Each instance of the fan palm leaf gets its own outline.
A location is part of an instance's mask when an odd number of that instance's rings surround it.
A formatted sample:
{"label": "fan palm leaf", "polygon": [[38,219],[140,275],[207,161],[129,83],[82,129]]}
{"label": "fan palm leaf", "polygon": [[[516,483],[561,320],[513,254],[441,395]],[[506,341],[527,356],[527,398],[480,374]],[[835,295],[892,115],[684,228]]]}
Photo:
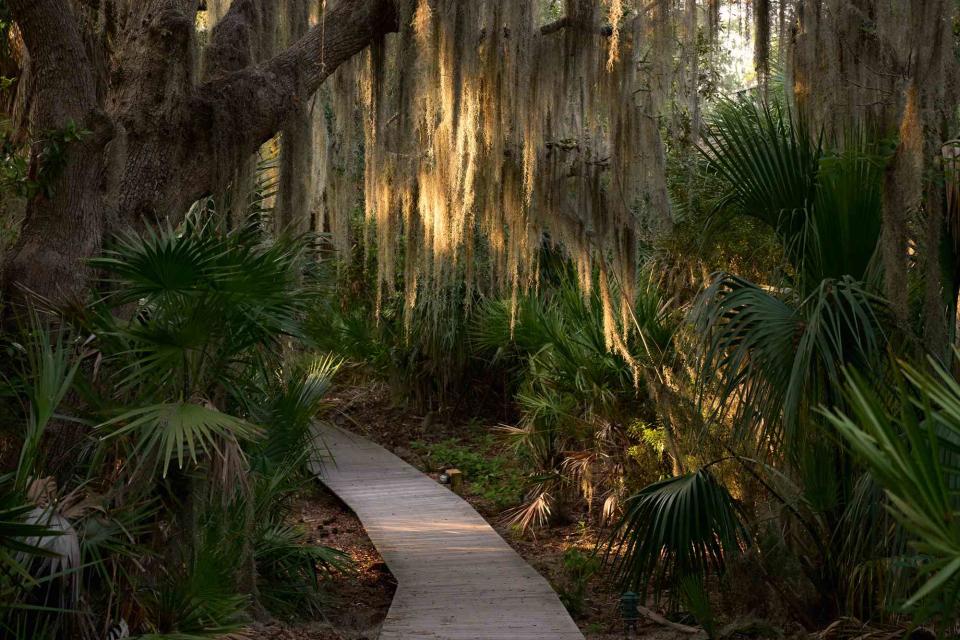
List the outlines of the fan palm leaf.
{"label": "fan palm leaf", "polygon": [[852,134],[849,146],[839,153],[823,155],[817,177],[817,192],[803,232],[803,279],[812,286],[825,279],[840,279],[848,277],[876,285],[878,272],[875,263],[881,229],[882,189],[885,159],[871,149],[863,134]]}
{"label": "fan palm leaf", "polygon": [[120,237],[113,248],[93,263],[108,274],[107,281],[115,290],[106,300],[114,304],[137,304],[137,314],[127,322],[104,314],[100,333],[114,348],[110,350],[124,361],[118,385],[122,391],[140,387],[150,396],[165,388],[188,389],[187,394],[206,394],[211,383],[234,387],[250,376],[249,367],[260,365],[282,352],[281,337],[303,335],[301,320],[318,290],[303,274],[305,244],[298,239],[283,238],[270,242],[243,228],[223,235],[208,224],[196,224],[179,233],[168,229]]}
{"label": "fan palm leaf", "polygon": [[311,431],[312,422],[324,405],[324,401],[342,361],[334,356],[327,355],[315,359],[305,367],[294,367],[277,386],[270,388],[266,407],[250,407],[251,413],[259,417],[259,422],[264,425],[264,436],[259,451],[264,463],[285,464],[311,450],[313,438]]}
{"label": "fan palm leaf", "polygon": [[660,595],[665,586],[691,575],[701,577],[724,570],[726,554],[736,552],[749,542],[749,535],[741,523],[732,497],[707,468],[702,468],[695,472],[667,479],[647,487],[627,501],[624,515],[613,532],[608,549],[608,556],[615,574],[625,585],[645,593],[652,587],[656,595]]}
{"label": "fan palm leaf", "polygon": [[796,122],[789,110],[776,103],[771,104],[748,100],[726,99],[717,105],[701,150],[708,167],[720,177],[727,189],[716,204],[715,213],[729,212],[756,217],[773,227],[789,247],[803,230],[805,211],[815,199],[819,163],[822,152],[822,141],[812,138],[806,133],[807,128]]}
{"label": "fan palm leaf", "polygon": [[344,552],[325,546],[308,544],[305,531],[286,523],[273,523],[259,529],[254,545],[254,554],[260,581],[260,595],[265,605],[272,611],[289,615],[308,614],[315,611],[319,600],[321,574],[349,571],[352,567],[350,556]]}
{"label": "fan palm leaf", "polygon": [[807,297],[796,304],[739,277],[720,273],[701,295],[690,315],[703,341],[699,361],[701,397],[710,383],[719,382],[718,397],[738,399],[718,407],[719,413],[732,412],[740,430],[739,437],[754,437],[758,443],[785,442],[798,452],[806,437],[812,408],[831,399],[842,381],[843,366],[868,367],[876,363],[886,343],[884,302],[855,280],[844,278],[838,281],[825,280]]}
{"label": "fan palm leaf", "polygon": [[235,572],[237,561],[234,545],[222,544],[218,547],[207,541],[194,550],[193,557],[178,566],[161,580],[160,584],[145,595],[143,601],[154,630],[139,637],[145,640],[208,640],[231,637],[243,628],[245,621],[244,611],[249,603],[249,597],[236,593]]}
{"label": "fan palm leaf", "polygon": [[110,432],[104,436],[110,439],[131,434],[135,439],[134,449],[142,459],[162,467],[162,475],[166,476],[171,463],[176,461],[178,468],[183,468],[185,459],[197,464],[200,453],[220,452],[219,440],[227,438],[245,440],[252,440],[260,435],[260,429],[244,420],[223,413],[211,407],[189,402],[171,402],[147,406],[129,411],[99,425],[98,429]]}
{"label": "fan palm leaf", "polygon": [[24,394],[28,400],[26,431],[17,468],[15,484],[18,490],[25,491],[31,479],[39,476],[39,447],[41,439],[48,425],[56,416],[58,408],[72,387],[83,358],[76,350],[70,334],[60,331],[56,332],[42,325],[37,318],[33,316],[31,331],[22,349],[25,354],[24,369],[20,377]]}
{"label": "fan palm leaf", "polygon": [[714,214],[748,215],[769,224],[781,239],[793,278],[802,295],[808,295],[825,279],[873,279],[873,265],[880,234],[881,190],[885,161],[883,154],[876,152],[863,131],[852,130],[845,138],[844,147],[840,152],[827,151],[822,138],[815,139],[807,134],[808,127],[797,121],[786,107],[749,100],[725,100],[717,107],[701,150],[708,168],[721,179],[724,190],[717,201]]}

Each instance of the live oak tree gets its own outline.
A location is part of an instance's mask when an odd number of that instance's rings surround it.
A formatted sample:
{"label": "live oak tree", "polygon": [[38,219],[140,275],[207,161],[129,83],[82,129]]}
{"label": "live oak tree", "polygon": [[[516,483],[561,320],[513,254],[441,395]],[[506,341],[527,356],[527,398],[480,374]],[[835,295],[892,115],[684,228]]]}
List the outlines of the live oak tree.
{"label": "live oak tree", "polygon": [[[271,16],[277,3],[272,0],[236,0],[213,32],[203,69],[197,68],[196,23],[198,0],[11,0],[8,4],[25,49],[23,56],[30,86],[22,88],[26,121],[33,136],[73,126],[85,134],[67,149],[65,163],[46,193],[31,198],[18,244],[5,269],[5,280],[60,302],[84,292],[89,276],[84,261],[98,252],[108,233],[178,219],[192,202],[222,186],[234,167],[277,133],[336,67],[397,27],[396,5],[387,0],[346,1],[328,9],[324,22],[275,56],[263,57]],[[32,164],[42,162],[42,145],[35,145]]]}
{"label": "live oak tree", "polygon": [[[534,285],[536,249],[545,237],[564,246],[576,263],[583,286],[600,288],[609,347],[617,350],[630,319],[624,300],[631,298],[638,246],[671,230],[672,214],[666,187],[666,145],[693,146],[699,137],[701,42],[716,42],[723,4],[722,0],[102,0],[4,0],[14,25],[8,34],[17,80],[10,112],[23,140],[31,140],[31,175],[46,175],[49,183],[30,195],[21,235],[4,268],[5,290],[16,298],[29,289],[58,304],[82,296],[90,279],[86,262],[114,232],[178,222],[193,202],[209,194],[242,194],[260,147],[279,138],[279,224],[325,229],[343,249],[358,192],[378,255],[378,286],[390,291],[397,279],[393,268],[402,262],[408,310],[421,289],[465,277],[471,287],[475,251],[485,252],[501,287],[515,291]],[[949,277],[937,258],[954,214],[943,181],[930,178],[945,170],[943,144],[956,134],[956,3],[945,0],[755,0],[750,14],[759,91],[768,91],[778,55],[787,95],[815,130],[838,136],[850,122],[898,137],[899,145],[888,167],[882,250],[889,298],[901,322],[908,322],[905,270],[917,261],[925,271],[927,340],[943,346],[960,279]],[[62,132],[71,133],[51,171],[41,172]]]}
{"label": "live oak tree", "polygon": [[[312,99],[325,80],[338,69],[343,77],[333,99],[340,129],[350,129],[356,101],[362,102],[365,207],[378,232],[382,284],[391,284],[392,254],[402,224],[408,246],[424,250],[407,258],[412,302],[418,280],[447,281],[455,270],[444,266],[470,256],[477,229],[487,236],[502,281],[515,289],[533,281],[531,259],[548,220],[555,238],[577,252],[584,280],[599,265],[612,347],[617,344],[614,315],[610,279],[618,275],[620,292],[629,295],[637,245],[636,207],[643,203],[651,213],[648,228],[669,225],[664,156],[657,117],[673,84],[672,2],[640,3],[628,21],[628,3],[568,0],[559,12],[548,2],[371,0],[331,3],[302,0],[245,0],[200,4],[195,0],[9,0],[21,68],[13,117],[34,141],[32,171],[46,161],[45,135],[66,129],[76,132],[48,186],[30,199],[19,241],[5,267],[6,288],[16,297],[32,291],[57,304],[81,297],[90,279],[86,262],[114,232],[176,222],[196,199],[238,186],[261,145],[282,132],[280,216],[303,228],[306,175],[312,181],[318,162],[309,139],[321,111]],[[646,91],[636,100],[641,40],[666,52],[648,70]],[[329,171],[326,222],[336,228],[336,187]],[[217,26],[202,35],[197,26],[199,9]],[[559,180],[571,180],[564,190],[551,188]],[[617,188],[602,187],[608,175]]]}

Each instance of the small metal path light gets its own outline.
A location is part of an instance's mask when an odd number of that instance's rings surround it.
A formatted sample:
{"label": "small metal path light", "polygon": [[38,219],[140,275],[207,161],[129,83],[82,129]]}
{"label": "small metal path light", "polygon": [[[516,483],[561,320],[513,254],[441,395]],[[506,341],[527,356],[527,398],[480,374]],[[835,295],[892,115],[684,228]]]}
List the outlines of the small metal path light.
{"label": "small metal path light", "polygon": [[625,632],[628,632],[632,628],[635,633],[638,629],[639,615],[638,607],[639,603],[639,596],[635,593],[631,591],[624,592],[620,599],[620,606],[621,614],[625,627]]}

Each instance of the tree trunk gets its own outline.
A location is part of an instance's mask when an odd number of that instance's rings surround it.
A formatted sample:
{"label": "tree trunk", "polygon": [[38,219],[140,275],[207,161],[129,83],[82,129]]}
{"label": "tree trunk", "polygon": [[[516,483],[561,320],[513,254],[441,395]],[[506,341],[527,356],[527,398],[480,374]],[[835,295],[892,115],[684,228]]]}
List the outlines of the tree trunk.
{"label": "tree trunk", "polygon": [[950,267],[946,273],[941,259],[946,218],[946,195],[943,184],[942,145],[948,136],[949,106],[955,104],[957,64],[954,57],[946,53],[952,42],[952,24],[945,0],[917,0],[911,4],[909,51],[903,63],[903,96],[901,102],[898,147],[887,169],[883,197],[883,229],[881,247],[887,296],[897,319],[908,330],[912,328],[908,296],[908,244],[913,218],[919,222],[919,232],[915,233],[919,249],[915,258],[923,277],[922,333],[924,345],[930,354],[943,361],[949,357],[950,337]]}
{"label": "tree trunk", "polygon": [[81,141],[67,145],[61,168],[42,192],[33,197],[27,205],[26,220],[11,260],[4,272],[5,281],[21,290],[26,289],[61,303],[86,286],[89,275],[83,261],[100,250],[104,229],[104,221],[97,191],[102,176],[102,164],[97,161],[109,130],[109,122],[98,106],[96,81],[72,7],[66,0],[10,0],[9,7],[16,17],[30,57],[35,90],[29,124],[35,137],[30,162],[30,175],[38,177],[45,173],[45,156],[50,146],[43,140],[71,127],[88,132]]}
{"label": "tree trunk", "polygon": [[[338,66],[398,26],[393,0],[343,0],[327,11],[321,23],[284,51],[258,64],[237,45],[239,32],[257,43],[258,15],[274,0],[236,0],[224,20],[228,28],[214,30],[208,63],[209,78],[197,83],[194,38],[196,0],[110,0],[118,35],[119,47],[102,58],[116,61],[107,80],[99,75],[88,54],[89,26],[79,19],[70,0],[9,0],[9,5],[29,52],[37,87],[30,122],[32,136],[74,125],[90,133],[68,146],[61,171],[49,181],[49,196],[40,194],[30,200],[19,241],[4,268],[4,289],[15,300],[23,300],[25,289],[41,295],[57,306],[83,298],[92,276],[84,262],[99,252],[106,236],[121,230],[180,220],[192,202],[225,186],[249,157],[286,125]],[[30,165],[35,172],[43,161],[42,143],[34,146]]]}

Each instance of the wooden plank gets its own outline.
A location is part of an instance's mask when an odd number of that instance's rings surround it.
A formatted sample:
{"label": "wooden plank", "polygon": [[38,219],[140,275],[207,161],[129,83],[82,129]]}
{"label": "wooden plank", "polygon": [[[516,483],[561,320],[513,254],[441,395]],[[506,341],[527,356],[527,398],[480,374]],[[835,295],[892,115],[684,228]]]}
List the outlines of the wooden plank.
{"label": "wooden plank", "polygon": [[380,634],[381,640],[416,639],[439,640],[583,640],[583,636],[546,580],[524,561],[466,501],[378,445],[352,433],[330,425],[315,427],[320,446],[329,450],[334,460],[314,467],[313,472],[356,513],[397,580],[398,588]]}

